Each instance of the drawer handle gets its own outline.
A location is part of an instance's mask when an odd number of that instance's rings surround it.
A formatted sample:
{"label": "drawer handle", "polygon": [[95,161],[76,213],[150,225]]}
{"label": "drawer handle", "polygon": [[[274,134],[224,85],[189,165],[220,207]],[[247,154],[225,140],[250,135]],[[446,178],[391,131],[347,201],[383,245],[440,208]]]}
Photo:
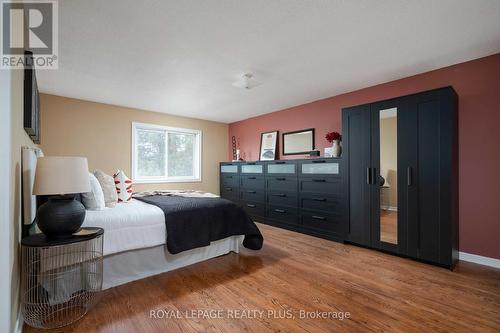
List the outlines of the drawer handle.
{"label": "drawer handle", "polygon": [[234,177],[232,176],[226,176],[227,179],[232,179]]}
{"label": "drawer handle", "polygon": [[284,164],[287,162],[283,161],[279,161],[275,162],[275,164]]}
{"label": "drawer handle", "polygon": [[276,178],[277,181],[284,181],[287,179],[285,178]]}
{"label": "drawer handle", "polygon": [[313,198],[314,201],[325,202],[328,200],[325,198]]}
{"label": "drawer handle", "polygon": [[322,216],[312,216],[313,219],[321,220],[325,220],[326,218]]}
{"label": "drawer handle", "polygon": [[250,190],[245,192],[248,192],[246,193],[254,194],[257,192],[255,191]]}
{"label": "drawer handle", "polygon": [[286,210],[280,209],[275,209],[274,211],[278,213],[286,213]]}
{"label": "drawer handle", "polygon": [[255,165],[257,163],[250,162],[252,163],[247,163],[247,165]]}
{"label": "drawer handle", "polygon": [[276,194],[272,194],[272,196],[281,197],[286,197],[286,194],[282,193],[278,193]]}
{"label": "drawer handle", "polygon": [[313,160],[312,163],[324,163],[327,161],[323,160]]}
{"label": "drawer handle", "polygon": [[255,208],[257,206],[253,204],[247,204],[247,206],[251,208]]}
{"label": "drawer handle", "polygon": [[225,190],[228,191],[232,191],[232,188],[226,187]]}
{"label": "drawer handle", "polygon": [[324,179],[314,179],[311,181],[316,182],[326,182],[326,180]]}
{"label": "drawer handle", "polygon": [[254,180],[257,178],[255,177],[248,177],[249,180]]}

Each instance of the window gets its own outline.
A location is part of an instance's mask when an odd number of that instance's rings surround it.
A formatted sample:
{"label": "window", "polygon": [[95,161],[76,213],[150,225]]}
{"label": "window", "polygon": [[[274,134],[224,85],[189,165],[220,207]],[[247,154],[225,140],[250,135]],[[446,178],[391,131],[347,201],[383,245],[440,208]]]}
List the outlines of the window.
{"label": "window", "polygon": [[200,181],[201,177],[201,131],[197,130],[167,127],[156,125],[137,123],[132,123],[132,177],[134,181],[139,183]]}

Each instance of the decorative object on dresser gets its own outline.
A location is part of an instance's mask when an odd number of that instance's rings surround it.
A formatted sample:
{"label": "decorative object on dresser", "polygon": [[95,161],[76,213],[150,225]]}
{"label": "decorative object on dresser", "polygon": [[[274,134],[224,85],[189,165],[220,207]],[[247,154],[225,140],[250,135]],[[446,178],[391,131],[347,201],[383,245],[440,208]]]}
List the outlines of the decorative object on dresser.
{"label": "decorative object on dresser", "polygon": [[275,160],[278,155],[277,149],[278,145],[278,131],[272,131],[270,132],[261,133],[260,150],[259,160]]}
{"label": "decorative object on dresser", "polygon": [[35,72],[35,68],[33,60],[33,53],[30,51],[25,51],[25,56],[24,83],[24,128],[26,132],[30,137],[34,143],[39,144],[40,142],[40,107],[39,94]]}
{"label": "decorative object on dresser", "polygon": [[314,128],[310,128],[312,129],[308,129],[290,132],[284,133],[282,134],[283,148],[282,155],[292,155],[309,154],[315,147]]}
{"label": "decorative object on dresser", "polygon": [[77,234],[64,238],[53,239],[43,234],[35,234],[22,239],[21,310],[25,322],[32,327],[43,329],[50,329],[62,327],[71,324],[85,315],[94,304],[98,301],[103,281],[103,228],[82,228]]}
{"label": "decorative object on dresser", "polygon": [[457,96],[453,88],[447,87],[383,101],[342,109],[342,115],[346,172],[345,189],[350,209],[347,216],[350,232],[346,238],[350,242],[447,267],[453,268],[457,260],[458,236],[458,197],[457,108]]}
{"label": "decorative object on dresser", "polygon": [[85,208],[80,201],[75,200],[75,194],[80,193],[91,192],[89,177],[87,159],[82,157],[40,157],[37,161],[33,192],[34,195],[45,195],[50,196],[48,201],[38,208],[36,218],[38,226],[43,233],[51,237],[67,237],[79,229],[85,218]]}
{"label": "decorative object on dresser", "polygon": [[346,232],[344,215],[344,199],[341,182],[342,159],[332,159],[318,158],[316,159],[306,159],[275,161],[242,162],[238,163],[224,162],[220,164],[221,196],[240,204],[256,221],[316,236],[339,241],[343,241]]}
{"label": "decorative object on dresser", "polygon": [[336,132],[328,132],[325,136],[326,140],[331,144],[332,144],[331,151],[331,157],[340,157],[341,153],[341,147],[340,145],[341,137],[340,133]]}

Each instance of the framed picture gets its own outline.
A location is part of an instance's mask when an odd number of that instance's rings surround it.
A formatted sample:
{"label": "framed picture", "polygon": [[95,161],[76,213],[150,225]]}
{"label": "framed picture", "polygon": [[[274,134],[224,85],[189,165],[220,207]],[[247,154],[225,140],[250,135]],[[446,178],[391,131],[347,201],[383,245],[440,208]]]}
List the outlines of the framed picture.
{"label": "framed picture", "polygon": [[266,132],[261,134],[260,153],[259,160],[275,160],[277,156],[278,138],[278,131],[272,131],[270,132]]}
{"label": "framed picture", "polygon": [[283,140],[282,138],[283,145],[283,149],[282,151],[283,155],[288,155],[309,154],[313,150],[315,145],[314,138],[314,128],[297,131],[283,133]]}
{"label": "framed picture", "polygon": [[39,95],[35,73],[35,68],[33,62],[33,54],[29,51],[25,51],[26,65],[24,71],[24,128],[26,132],[30,137],[34,143],[39,144],[40,142],[40,108]]}

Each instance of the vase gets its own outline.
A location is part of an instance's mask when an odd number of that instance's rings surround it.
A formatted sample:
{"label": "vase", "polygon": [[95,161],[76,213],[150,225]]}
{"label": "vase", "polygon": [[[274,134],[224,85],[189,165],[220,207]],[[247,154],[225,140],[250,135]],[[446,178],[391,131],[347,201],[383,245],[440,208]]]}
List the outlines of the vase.
{"label": "vase", "polygon": [[333,141],[332,150],[332,156],[335,157],[340,157],[341,153],[341,148],[339,140],[335,140]]}

